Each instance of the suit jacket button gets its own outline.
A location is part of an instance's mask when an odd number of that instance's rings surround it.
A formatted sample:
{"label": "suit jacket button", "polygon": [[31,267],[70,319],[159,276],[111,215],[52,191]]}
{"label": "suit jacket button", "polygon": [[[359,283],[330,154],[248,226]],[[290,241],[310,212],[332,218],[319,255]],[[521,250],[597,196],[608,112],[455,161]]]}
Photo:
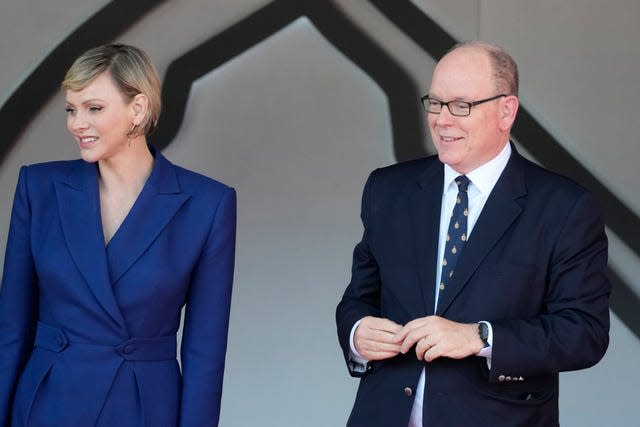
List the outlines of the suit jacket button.
{"label": "suit jacket button", "polygon": [[413,393],[413,391],[410,387],[406,387],[404,390],[405,395],[409,397],[411,397]]}
{"label": "suit jacket button", "polygon": [[128,346],[127,344],[123,350],[125,354],[130,354],[134,352],[135,350],[135,346],[130,344]]}
{"label": "suit jacket button", "polygon": [[504,381],[506,377],[504,375],[500,375],[498,378],[499,383],[500,382],[503,382]]}

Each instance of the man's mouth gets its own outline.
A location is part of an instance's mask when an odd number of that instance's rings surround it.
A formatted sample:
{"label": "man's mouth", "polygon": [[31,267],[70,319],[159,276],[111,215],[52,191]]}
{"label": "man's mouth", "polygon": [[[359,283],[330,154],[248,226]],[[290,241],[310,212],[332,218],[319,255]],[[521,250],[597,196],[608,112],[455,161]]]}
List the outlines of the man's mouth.
{"label": "man's mouth", "polygon": [[462,137],[454,137],[444,136],[440,136],[440,138],[443,142],[448,143],[454,142],[458,141],[462,139]]}

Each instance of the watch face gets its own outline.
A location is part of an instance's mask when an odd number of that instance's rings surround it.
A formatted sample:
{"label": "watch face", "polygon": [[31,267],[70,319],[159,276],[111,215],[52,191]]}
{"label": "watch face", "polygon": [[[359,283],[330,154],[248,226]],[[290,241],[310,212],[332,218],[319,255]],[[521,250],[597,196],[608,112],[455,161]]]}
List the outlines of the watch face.
{"label": "watch face", "polygon": [[478,326],[478,332],[480,337],[486,348],[489,344],[488,343],[488,328],[486,324],[484,323],[479,323]]}

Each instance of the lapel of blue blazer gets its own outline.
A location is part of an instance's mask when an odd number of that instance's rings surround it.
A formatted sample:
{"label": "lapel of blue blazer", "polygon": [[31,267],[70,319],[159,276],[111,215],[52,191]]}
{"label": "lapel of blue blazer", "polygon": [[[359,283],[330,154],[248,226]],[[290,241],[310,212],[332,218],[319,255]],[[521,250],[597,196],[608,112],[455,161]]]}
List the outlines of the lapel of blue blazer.
{"label": "lapel of blue blazer", "polygon": [[461,255],[456,266],[456,272],[449,286],[452,292],[445,292],[439,300],[436,315],[443,315],[460,292],[489,252],[522,211],[522,201],[517,200],[526,196],[523,160],[512,145],[512,152],[510,160],[487,200]]}
{"label": "lapel of blue blazer", "polygon": [[411,313],[415,318],[434,313],[437,253],[441,204],[442,200],[442,191],[444,176],[444,169],[442,164],[436,161],[419,177],[416,189],[410,196],[409,206],[414,239],[414,246],[419,278],[422,305],[418,313]]}
{"label": "lapel of blue blazer", "polygon": [[[153,169],[138,198],[120,227],[107,246],[107,257],[112,285],[116,285],[118,281],[152,243],[158,235],[175,215],[178,210],[190,196],[181,191],[175,168],[165,157],[154,149],[150,147],[155,159]],[[154,268],[150,264],[147,268]]]}
{"label": "lapel of blue blazer", "polygon": [[69,250],[79,270],[96,298],[115,323],[121,332],[127,332],[123,317],[112,291],[107,264],[101,220],[98,186],[98,176],[97,165],[78,161],[77,166],[62,180],[54,183],[63,232]]}

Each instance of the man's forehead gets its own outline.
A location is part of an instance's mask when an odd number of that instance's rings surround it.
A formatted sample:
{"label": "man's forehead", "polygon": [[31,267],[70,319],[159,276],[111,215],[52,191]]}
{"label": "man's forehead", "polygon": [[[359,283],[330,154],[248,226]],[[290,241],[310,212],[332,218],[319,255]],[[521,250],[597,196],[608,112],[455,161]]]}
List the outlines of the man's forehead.
{"label": "man's forehead", "polygon": [[431,83],[430,92],[435,91],[446,91],[448,95],[456,95],[463,96],[475,91],[482,92],[488,87],[493,87],[491,68],[488,58],[485,52],[477,48],[460,48],[444,56],[438,63],[434,71]]}
{"label": "man's forehead", "polygon": [[469,73],[472,73],[482,75],[490,72],[489,58],[487,52],[477,47],[461,47],[447,54],[437,63],[435,71],[444,70],[449,72],[459,70]]}

